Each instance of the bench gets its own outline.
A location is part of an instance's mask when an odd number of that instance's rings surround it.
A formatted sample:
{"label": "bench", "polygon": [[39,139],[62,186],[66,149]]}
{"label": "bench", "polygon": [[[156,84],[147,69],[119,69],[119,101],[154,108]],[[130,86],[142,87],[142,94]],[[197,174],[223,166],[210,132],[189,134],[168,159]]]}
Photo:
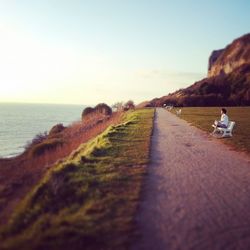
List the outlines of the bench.
{"label": "bench", "polygon": [[227,128],[215,127],[217,126],[213,124],[212,127],[214,127],[214,131],[211,133],[214,134],[217,132],[219,132],[220,136],[221,134],[220,138],[227,137],[232,137],[232,132],[235,125],[235,122],[233,121],[229,121]]}

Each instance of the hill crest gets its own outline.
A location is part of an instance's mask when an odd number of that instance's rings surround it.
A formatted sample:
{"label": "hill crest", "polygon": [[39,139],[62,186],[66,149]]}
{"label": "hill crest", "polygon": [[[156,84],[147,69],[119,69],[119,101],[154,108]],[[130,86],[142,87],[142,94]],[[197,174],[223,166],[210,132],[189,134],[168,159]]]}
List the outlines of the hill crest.
{"label": "hill crest", "polygon": [[250,33],[235,40],[230,44],[225,47],[225,49],[217,50],[213,51],[209,58],[208,77],[196,82],[187,88],[178,90],[173,93],[167,95],[160,98],[156,98],[138,105],[140,107],[159,107],[164,105],[185,106],[246,106],[250,105]]}

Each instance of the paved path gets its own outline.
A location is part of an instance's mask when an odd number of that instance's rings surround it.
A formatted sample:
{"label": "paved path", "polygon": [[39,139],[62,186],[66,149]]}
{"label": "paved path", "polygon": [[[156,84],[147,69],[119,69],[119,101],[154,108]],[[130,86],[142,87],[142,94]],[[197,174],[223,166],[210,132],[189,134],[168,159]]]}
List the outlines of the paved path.
{"label": "paved path", "polygon": [[162,109],[158,109],[156,113],[155,126],[152,141],[152,162],[149,168],[149,174],[146,178],[142,203],[137,219],[139,235],[138,239],[131,248],[135,250],[143,249],[156,250],[213,250],[250,249],[250,163],[249,158],[229,149],[218,140],[189,125],[185,121]]}

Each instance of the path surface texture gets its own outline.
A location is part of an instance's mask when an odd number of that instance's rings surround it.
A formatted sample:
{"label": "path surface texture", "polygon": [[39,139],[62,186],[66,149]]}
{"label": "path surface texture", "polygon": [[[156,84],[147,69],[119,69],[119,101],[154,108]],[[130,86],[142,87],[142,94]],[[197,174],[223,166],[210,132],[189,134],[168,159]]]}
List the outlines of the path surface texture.
{"label": "path surface texture", "polygon": [[151,163],[148,169],[149,173],[145,182],[140,209],[137,218],[137,222],[139,237],[131,249],[136,250],[143,249],[158,250],[213,250],[250,249],[250,162],[248,157],[234,151],[221,143],[221,139],[216,139],[194,127],[190,126],[187,122],[177,117],[164,109],[157,109],[156,113],[154,131],[152,139]]}

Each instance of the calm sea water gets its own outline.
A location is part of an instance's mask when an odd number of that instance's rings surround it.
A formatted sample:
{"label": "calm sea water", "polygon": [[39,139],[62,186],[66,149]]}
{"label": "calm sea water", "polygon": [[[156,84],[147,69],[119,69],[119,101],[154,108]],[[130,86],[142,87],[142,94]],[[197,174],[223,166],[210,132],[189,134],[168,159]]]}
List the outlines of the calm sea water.
{"label": "calm sea water", "polygon": [[32,140],[35,135],[41,132],[49,131],[52,126],[59,123],[63,123],[64,125],[68,125],[73,122],[81,119],[81,113],[85,106],[81,105],[62,105],[40,104],[10,104],[0,103],[0,157],[9,157],[17,155],[23,152],[25,146],[28,141]]}

